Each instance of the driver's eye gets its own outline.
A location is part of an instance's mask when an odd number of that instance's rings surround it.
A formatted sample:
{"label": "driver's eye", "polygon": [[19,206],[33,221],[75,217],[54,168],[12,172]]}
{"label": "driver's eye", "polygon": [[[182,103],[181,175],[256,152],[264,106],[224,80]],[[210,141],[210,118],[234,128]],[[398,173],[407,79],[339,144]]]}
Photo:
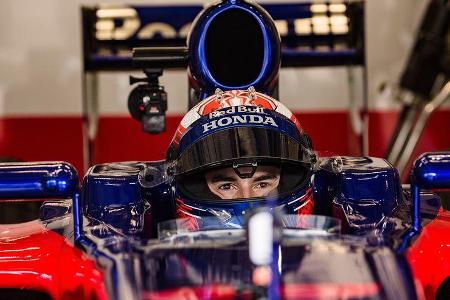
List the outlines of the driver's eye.
{"label": "driver's eye", "polygon": [[266,182],[260,182],[262,183],[258,183],[256,187],[259,188],[267,188],[270,184]]}
{"label": "driver's eye", "polygon": [[222,190],[230,190],[231,188],[231,184],[229,183],[225,184],[223,184],[219,186],[219,189]]}

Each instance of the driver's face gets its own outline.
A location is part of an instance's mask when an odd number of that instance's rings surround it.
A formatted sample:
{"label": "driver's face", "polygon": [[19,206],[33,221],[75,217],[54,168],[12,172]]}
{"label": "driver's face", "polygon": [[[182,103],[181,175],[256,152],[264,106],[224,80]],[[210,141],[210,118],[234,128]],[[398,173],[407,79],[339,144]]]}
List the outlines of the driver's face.
{"label": "driver's face", "polygon": [[211,192],[223,199],[251,198],[256,197],[263,197],[273,195],[277,192],[277,188],[279,184],[280,176],[280,170],[278,167],[270,166],[259,166],[254,174],[251,178],[240,178],[232,168],[228,168],[213,170],[206,173],[205,176],[207,184]]}

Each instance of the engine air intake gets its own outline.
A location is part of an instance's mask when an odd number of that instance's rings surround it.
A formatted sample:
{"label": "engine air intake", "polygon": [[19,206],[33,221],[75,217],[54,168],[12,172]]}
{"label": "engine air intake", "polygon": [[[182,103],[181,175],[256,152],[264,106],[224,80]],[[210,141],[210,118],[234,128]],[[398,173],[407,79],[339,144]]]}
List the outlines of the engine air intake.
{"label": "engine air intake", "polygon": [[231,86],[242,86],[250,84],[256,80],[261,72],[263,67],[264,51],[264,40],[261,28],[256,18],[249,13],[241,9],[230,9],[224,11],[216,16],[211,22],[207,30],[205,42],[205,52],[207,65],[213,78],[218,82],[224,85]]}

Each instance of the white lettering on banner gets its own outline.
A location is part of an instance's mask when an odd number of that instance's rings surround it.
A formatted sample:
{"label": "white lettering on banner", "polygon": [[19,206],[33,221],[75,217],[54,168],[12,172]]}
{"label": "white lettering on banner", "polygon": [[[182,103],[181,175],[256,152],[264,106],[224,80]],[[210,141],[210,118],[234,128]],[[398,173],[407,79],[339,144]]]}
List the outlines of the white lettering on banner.
{"label": "white lettering on banner", "polygon": [[203,125],[203,133],[207,132],[214,129],[227,126],[233,124],[259,124],[270,125],[275,127],[279,127],[278,126],[273,118],[269,116],[253,115],[237,115],[229,117],[230,116],[223,117],[217,120],[213,120]]}
{"label": "white lettering on banner", "polygon": [[214,111],[210,113],[209,116],[210,119],[217,117],[223,116],[225,115],[225,111]]}
{"label": "white lettering on banner", "polygon": [[224,116],[224,115],[233,114],[237,112],[244,113],[251,113],[264,114],[264,111],[262,107],[256,106],[233,106],[225,110],[218,110],[214,111],[209,114],[209,119],[211,119]]}
{"label": "white lettering on banner", "polygon": [[246,116],[236,115],[231,117],[233,118],[233,123],[237,124],[240,123],[246,123]]}
{"label": "white lettering on banner", "polygon": [[251,123],[256,124],[261,123],[263,122],[263,118],[261,116],[257,115],[250,115],[249,118],[250,118],[249,123]]}
{"label": "white lettering on banner", "polygon": [[216,129],[217,127],[217,121],[215,120],[208,123],[204,124],[203,125],[203,133],[204,133],[213,129]]}
{"label": "white lettering on banner", "polygon": [[274,120],[273,118],[269,117],[265,117],[264,124],[266,125],[270,125],[275,127],[279,127],[278,126]]}
{"label": "white lettering on banner", "polygon": [[226,118],[222,118],[217,121],[218,126],[221,127],[230,125],[233,121],[232,118],[228,117],[224,117]]}

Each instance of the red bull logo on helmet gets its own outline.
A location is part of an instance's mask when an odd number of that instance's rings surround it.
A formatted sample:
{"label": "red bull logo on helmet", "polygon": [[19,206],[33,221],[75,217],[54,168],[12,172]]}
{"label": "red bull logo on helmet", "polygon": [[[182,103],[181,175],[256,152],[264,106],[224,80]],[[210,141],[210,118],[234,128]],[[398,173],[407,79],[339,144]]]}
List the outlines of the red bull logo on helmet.
{"label": "red bull logo on helmet", "polygon": [[[248,90],[232,90],[223,92],[220,96],[216,95],[212,95],[199,103],[194,107],[185,115],[177,129],[173,141],[177,145],[181,138],[189,126],[202,117],[208,115],[210,119],[222,117],[226,115],[228,110],[223,111],[224,108],[229,108],[232,115],[233,112],[239,112],[238,109],[242,110],[247,109],[247,112],[262,114],[263,109],[276,111],[291,120],[296,126],[301,133],[303,130],[295,115],[280,102],[268,96],[258,92],[252,92]],[[224,120],[219,124],[218,119],[216,122],[205,124],[204,131],[207,132],[213,128],[222,127],[220,124],[225,124],[228,122],[241,122],[243,119],[232,118]],[[260,122],[260,118],[251,118],[247,117],[243,120],[249,124],[262,124],[276,126],[276,124],[272,118],[268,119],[264,117],[262,123],[250,123],[251,121]]]}
{"label": "red bull logo on helmet", "polygon": [[264,110],[263,107],[255,106],[233,106],[225,110],[216,110],[209,113],[209,118],[211,119],[219,117],[230,114],[241,113],[253,113],[264,114]]}

